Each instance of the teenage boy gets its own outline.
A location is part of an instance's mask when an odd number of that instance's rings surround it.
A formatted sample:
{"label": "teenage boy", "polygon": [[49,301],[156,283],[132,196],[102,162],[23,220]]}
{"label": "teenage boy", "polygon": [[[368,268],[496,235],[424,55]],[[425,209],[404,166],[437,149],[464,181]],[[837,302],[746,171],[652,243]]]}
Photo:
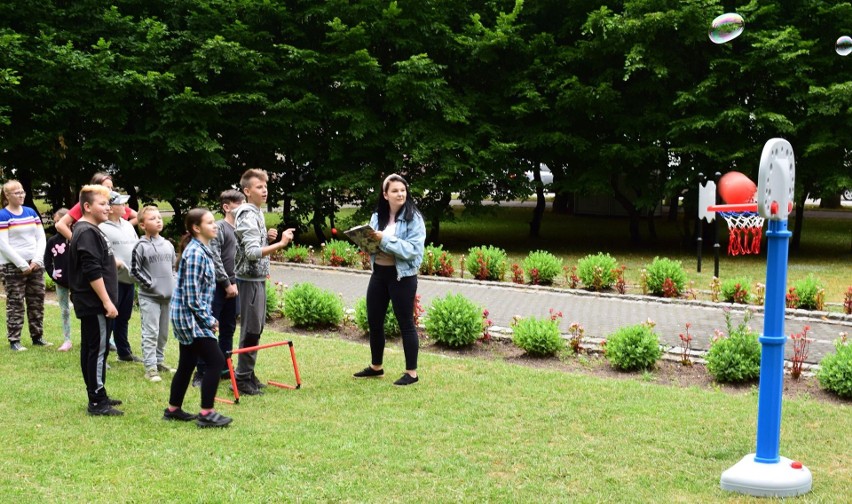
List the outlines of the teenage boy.
{"label": "teenage boy", "polygon": [[109,199],[110,211],[108,220],[99,224],[99,228],[106,236],[110,243],[115,257],[118,274],[118,301],[115,305],[119,313],[114,322],[111,332],[114,341],[119,361],[130,362],[142,362],[141,358],[133,354],[128,337],[129,321],[132,315],[135,298],[135,288],[134,281],[130,274],[132,254],[134,248],[139,239],[138,235],[133,225],[122,217],[126,211],[126,204],[130,197],[111,190]]}
{"label": "teenage boy", "polygon": [[[235,212],[245,201],[245,195],[241,192],[230,188],[219,195],[224,218],[216,222],[218,230],[216,237],[211,240],[209,244],[213,259],[215,269],[217,286],[214,295],[212,306],[213,316],[219,321],[219,331],[218,344],[224,356],[232,350],[234,332],[235,334],[238,302],[235,269],[235,258],[237,246],[237,239],[235,233]],[[200,387],[206,368],[203,359],[199,358],[195,375],[192,382],[193,387]],[[225,375],[229,372],[226,369],[221,372]]]}
{"label": "teenage boy", "polygon": [[132,254],[131,274],[140,284],[139,294],[142,334],[142,351],[146,379],[152,382],[161,382],[160,372],[173,372],[172,368],[164,365],[164,354],[169,332],[169,306],[175,286],[174,267],[176,256],[174,246],[159,234],[164,226],[158,207],[146,206],[138,214],[139,226],[145,235],[137,242]]}
{"label": "teenage boy", "polygon": [[[269,240],[273,241],[279,236],[275,228],[266,229],[264,215],[261,209],[266,203],[268,194],[267,187],[268,175],[263,169],[248,169],[241,177],[240,186],[248,201],[235,211],[235,232],[237,239],[235,272],[240,300],[239,306],[240,316],[240,330],[239,349],[258,345],[265,324],[266,314],[266,297],[265,284],[269,271],[269,255],[283,248],[292,241],[294,229],[290,228],[283,232],[281,241],[270,245]],[[236,375],[238,389],[241,394],[254,395],[262,393],[260,389],[264,386],[255,375],[256,352],[239,353]]]}
{"label": "teenage boy", "polygon": [[88,395],[88,415],[115,416],[124,414],[118,410],[113,407],[122,403],[118,400],[110,399],[105,388],[105,381],[109,349],[108,338],[109,326],[118,314],[115,304],[118,298],[118,285],[116,264],[110,242],[97,226],[108,219],[110,210],[108,189],[99,185],[86,185],[80,192],[79,201],[83,216],[74,227],[70,247],[69,277],[74,308],[81,325],[81,368]]}

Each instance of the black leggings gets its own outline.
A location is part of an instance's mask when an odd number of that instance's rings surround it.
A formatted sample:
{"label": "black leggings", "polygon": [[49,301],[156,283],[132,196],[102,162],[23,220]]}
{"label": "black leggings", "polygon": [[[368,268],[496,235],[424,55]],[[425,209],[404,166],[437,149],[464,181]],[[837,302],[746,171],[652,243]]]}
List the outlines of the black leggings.
{"label": "black leggings", "polygon": [[397,279],[396,266],[375,265],[368,286],[366,298],[368,323],[370,330],[370,345],[372,357],[372,364],[377,366],[382,365],[385,344],[384,323],[389,302],[392,303],[394,313],[399,323],[402,337],[407,370],[416,370],[419,347],[419,340],[414,321],[414,305],[418,282],[416,275],[401,278]]}
{"label": "black leggings", "polygon": [[213,409],[214,401],[220,378],[220,371],[225,367],[225,358],[218,345],[217,339],[209,337],[194,338],[192,345],[179,344],[179,363],[171,384],[169,404],[173,406],[181,407],[199,357],[203,359],[207,368],[201,383],[201,409]]}

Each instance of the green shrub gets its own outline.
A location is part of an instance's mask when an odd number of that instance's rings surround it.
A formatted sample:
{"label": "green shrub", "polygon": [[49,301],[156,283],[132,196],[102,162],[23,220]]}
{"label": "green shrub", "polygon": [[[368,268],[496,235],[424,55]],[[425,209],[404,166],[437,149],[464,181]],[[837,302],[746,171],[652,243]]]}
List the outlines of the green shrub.
{"label": "green shrub", "polygon": [[56,289],[56,285],[55,281],[51,278],[49,274],[45,271],[44,274],[45,291],[55,291]]}
{"label": "green shrub", "polygon": [[615,332],[607,336],[605,347],[605,355],[607,359],[614,368],[625,371],[631,371],[652,368],[662,355],[658,335],[652,330],[653,324],[649,322],[620,328]]}
{"label": "green shrub", "polygon": [[549,285],[553,283],[553,279],[562,272],[562,260],[550,253],[545,251],[532,251],[525,259],[523,263],[523,267],[528,282],[534,284]]}
{"label": "green shrub", "polygon": [[[355,305],[354,322],[357,327],[362,330],[365,334],[369,334],[369,325],[367,315],[367,311],[366,298],[360,298]],[[386,337],[398,337],[402,334],[391,304],[389,304],[384,322],[384,332]]]}
{"label": "green shrub", "polygon": [[338,326],[343,318],[343,301],[332,292],[321,289],[310,283],[303,283],[295,285],[284,292],[284,314],[296,327],[313,328]]}
{"label": "green shrub", "polygon": [[321,251],[321,256],[322,264],[338,267],[350,267],[358,263],[359,259],[357,252],[357,247],[353,244],[347,241],[332,239],[324,244]]}
{"label": "green shrub", "polygon": [[454,258],[450,253],[443,250],[441,246],[427,245],[424,251],[424,255],[419,272],[424,275],[432,275],[446,277],[452,277],[454,270],[453,262]]}
{"label": "green shrub", "polygon": [[483,334],[484,322],[481,308],[460,294],[449,294],[442,298],[436,298],[429,307],[424,324],[427,334],[437,342],[453,347],[458,347],[472,344]]}
{"label": "green shrub", "polygon": [[282,314],[283,312],[282,300],[283,284],[277,283],[273,284],[268,278],[265,283],[266,297],[266,318],[271,319]]}
{"label": "green shrub", "polygon": [[465,269],[475,278],[481,280],[502,280],[505,274],[507,266],[507,253],[502,249],[491,246],[486,246],[482,247],[473,247],[469,249],[468,254],[465,260]]}
{"label": "green shrub", "polygon": [[835,341],[835,353],[826,354],[820,362],[820,368],[817,373],[817,377],[821,386],[825,389],[834,393],[843,398],[852,398],[852,347],[845,337]]}
{"label": "green shrub", "polygon": [[598,291],[611,287],[615,280],[613,272],[617,267],[617,260],[608,254],[603,253],[599,253],[594,255],[588,255],[578,261],[578,268],[577,273],[586,288]]}
{"label": "green shrub", "polygon": [[558,325],[559,321],[551,318],[542,318],[530,317],[517,320],[513,325],[513,343],[518,347],[522,349],[530,355],[539,356],[546,356],[553,355],[566,346],[561,336]]}
{"label": "green shrub", "polygon": [[751,279],[745,277],[729,278],[721,283],[721,296],[723,301],[731,303],[746,304],[750,301],[751,297],[750,293]]}
{"label": "green shrub", "polygon": [[730,311],[726,309],[725,314],[728,337],[718,333],[712,342],[706,357],[708,371],[717,382],[741,383],[755,380],[759,377],[760,369],[761,348],[757,334],[748,325],[751,315],[750,311],[746,312],[744,319],[736,328],[732,326]]}
{"label": "green shrub", "polygon": [[795,301],[792,307],[796,308],[812,310],[821,310],[824,308],[825,294],[825,285],[810,273],[806,278],[796,281],[791,289],[792,296],[787,295],[789,300],[792,297]]}
{"label": "green shrub", "polygon": [[[648,291],[657,296],[674,297],[683,292],[687,281],[687,276],[682,265],[681,261],[673,260],[666,258],[655,257],[651,263],[645,266],[647,287]],[[666,279],[670,280],[677,292],[672,293],[669,288],[666,288]]]}
{"label": "green shrub", "polygon": [[284,250],[284,260],[288,262],[299,263],[307,263],[309,256],[309,251],[307,247],[300,245],[292,245]]}

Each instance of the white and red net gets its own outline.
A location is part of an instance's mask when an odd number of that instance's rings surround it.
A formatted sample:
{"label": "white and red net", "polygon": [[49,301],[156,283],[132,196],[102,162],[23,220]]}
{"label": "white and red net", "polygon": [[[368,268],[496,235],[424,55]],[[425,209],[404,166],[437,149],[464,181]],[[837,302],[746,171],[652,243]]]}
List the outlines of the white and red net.
{"label": "white and red net", "polygon": [[717,212],[724,218],[727,223],[729,230],[728,255],[738,255],[759,254],[760,250],[761,240],[764,218],[755,212]]}

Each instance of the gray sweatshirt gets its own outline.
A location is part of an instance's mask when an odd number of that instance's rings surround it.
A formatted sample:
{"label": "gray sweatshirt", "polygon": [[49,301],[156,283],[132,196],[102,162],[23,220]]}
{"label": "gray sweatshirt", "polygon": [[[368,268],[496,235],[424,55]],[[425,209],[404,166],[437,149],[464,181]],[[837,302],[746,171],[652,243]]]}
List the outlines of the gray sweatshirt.
{"label": "gray sweatshirt", "polygon": [[224,220],[217,221],[218,234],[209,242],[209,247],[212,253],[217,285],[226,288],[236,282],[235,267],[235,258],[237,243],[234,226]]}
{"label": "gray sweatshirt", "polygon": [[139,295],[161,301],[170,300],[175,287],[174,268],[176,254],[173,245],[161,236],[149,238],[144,236],[139,239],[132,253],[131,274],[140,285]]}
{"label": "gray sweatshirt", "polygon": [[118,268],[118,282],[126,284],[134,284],[134,279],[130,276],[130,271],[133,250],[139,238],[137,233],[132,224],[124,219],[120,219],[116,222],[108,220],[102,223],[98,226],[102,232],[106,235],[112,247],[115,258],[123,263],[122,267]]}
{"label": "gray sweatshirt", "polygon": [[235,274],[237,279],[248,281],[265,281],[269,273],[269,257],[262,257],[262,248],[268,245],[267,233],[263,213],[258,207],[250,203],[245,203],[238,208],[235,213],[235,233],[237,238]]}

